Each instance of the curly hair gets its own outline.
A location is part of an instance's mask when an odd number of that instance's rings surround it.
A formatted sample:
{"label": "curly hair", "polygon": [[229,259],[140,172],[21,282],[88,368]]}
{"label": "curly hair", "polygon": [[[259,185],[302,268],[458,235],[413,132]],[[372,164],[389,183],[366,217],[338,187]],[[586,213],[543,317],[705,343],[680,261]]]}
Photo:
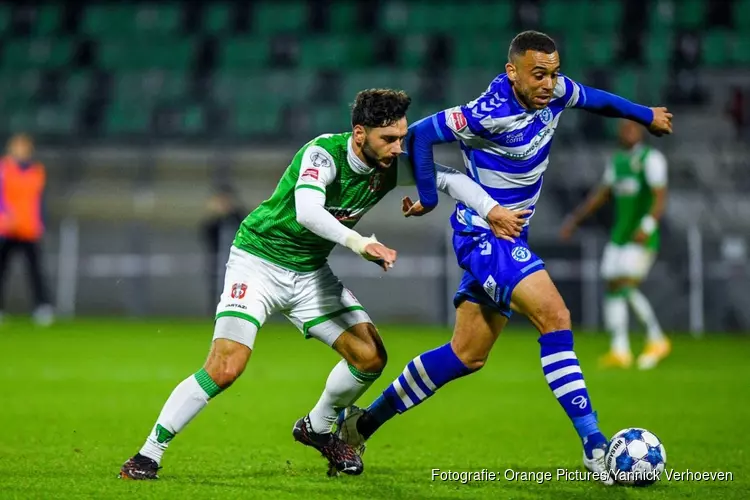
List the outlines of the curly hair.
{"label": "curly hair", "polygon": [[511,60],[517,56],[523,56],[529,50],[541,52],[548,54],[554,53],[557,49],[554,40],[549,36],[543,33],[536,31],[525,31],[516,35],[511,42],[508,53],[508,59]]}
{"label": "curly hair", "polygon": [[411,98],[403,91],[387,89],[370,89],[361,91],[356,95],[355,100],[352,106],[352,126],[359,125],[370,128],[390,126],[405,116],[408,108],[411,102]]}

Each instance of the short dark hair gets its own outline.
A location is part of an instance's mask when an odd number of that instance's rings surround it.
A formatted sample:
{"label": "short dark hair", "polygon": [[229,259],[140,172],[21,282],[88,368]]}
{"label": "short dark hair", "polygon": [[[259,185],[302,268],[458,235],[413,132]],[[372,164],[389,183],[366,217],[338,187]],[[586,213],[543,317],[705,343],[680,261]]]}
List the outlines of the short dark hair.
{"label": "short dark hair", "polygon": [[509,47],[508,58],[510,60],[517,56],[523,56],[529,50],[541,52],[548,54],[554,53],[557,49],[554,40],[549,36],[541,32],[528,30],[521,32],[514,37]]}
{"label": "short dark hair", "polygon": [[405,116],[408,108],[411,102],[411,98],[403,91],[388,89],[368,89],[359,92],[356,96],[352,108],[352,126],[361,125],[369,128],[390,126]]}

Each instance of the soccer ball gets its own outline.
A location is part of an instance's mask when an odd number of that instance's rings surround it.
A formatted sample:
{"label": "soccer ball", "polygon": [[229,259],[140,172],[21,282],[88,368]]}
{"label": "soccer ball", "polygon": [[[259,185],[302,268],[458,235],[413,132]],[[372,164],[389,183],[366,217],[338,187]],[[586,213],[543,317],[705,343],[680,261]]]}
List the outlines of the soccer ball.
{"label": "soccer ball", "polygon": [[361,455],[364,453],[366,447],[364,438],[357,429],[357,422],[364,413],[362,409],[356,406],[349,406],[339,413],[336,423],[336,435],[343,441],[351,446]]}
{"label": "soccer ball", "polygon": [[660,439],[650,431],[640,428],[626,428],[615,434],[611,441],[605,457],[606,465],[616,481],[621,484],[640,486],[650,485],[659,480],[664,470],[666,461],[666,451]]}

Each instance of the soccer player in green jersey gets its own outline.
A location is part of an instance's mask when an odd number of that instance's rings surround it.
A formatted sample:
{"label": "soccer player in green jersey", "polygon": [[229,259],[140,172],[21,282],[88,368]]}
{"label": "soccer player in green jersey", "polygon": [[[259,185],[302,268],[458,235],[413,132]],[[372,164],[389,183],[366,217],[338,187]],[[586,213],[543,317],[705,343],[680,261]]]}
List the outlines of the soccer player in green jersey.
{"label": "soccer player in green jersey", "polygon": [[[373,238],[360,235],[353,228],[362,216],[398,185],[413,185],[414,181],[408,158],[402,154],[402,142],[407,133],[406,112],[411,100],[404,92],[376,89],[359,92],[352,109],[352,132],[321,135],[301,148],[285,172],[272,195],[244,219],[236,235],[227,264],[224,287],[217,310],[212,346],[204,366],[179,384],[170,395],[142,449],[121,467],[120,477],[134,479],[156,479],[162,456],[170,442],[206,405],[239,377],[249,360],[257,333],[270,314],[281,312],[308,338],[318,339],[337,351],[343,359],[330,372],[323,393],[314,408],[293,426],[294,439],[319,451],[329,462],[329,471],[360,475],[364,467],[356,451],[330,431],[340,410],[354,403],[379,376],[386,363],[386,352],[378,333],[364,308],[328,267],[327,258],[337,243],[388,270],[394,263],[398,254]],[[469,205],[492,225],[497,218],[508,233],[519,232],[525,220],[519,215],[515,229],[507,230],[508,215],[479,185],[460,172],[436,164],[436,173],[439,189]],[[419,210],[419,204],[403,199],[403,210],[408,214]]]}
{"label": "soccer player in green jersey", "polygon": [[612,336],[611,350],[600,360],[603,366],[628,368],[633,363],[628,334],[628,303],[647,330],[647,345],[637,361],[640,369],[654,368],[671,350],[670,342],[664,335],[649,300],[637,289],[647,275],[654,261],[660,245],[659,221],[664,211],[667,192],[667,161],[662,153],[642,142],[643,128],[631,121],[621,121],[619,131],[620,150],[615,153],[607,164],[602,184],[593,191],[586,201],[567,218],[561,232],[562,239],[568,239],[583,220],[598,210],[611,196],[614,201],[614,220],[609,241],[603,254],[601,274],[607,285],[604,312],[605,323]]}

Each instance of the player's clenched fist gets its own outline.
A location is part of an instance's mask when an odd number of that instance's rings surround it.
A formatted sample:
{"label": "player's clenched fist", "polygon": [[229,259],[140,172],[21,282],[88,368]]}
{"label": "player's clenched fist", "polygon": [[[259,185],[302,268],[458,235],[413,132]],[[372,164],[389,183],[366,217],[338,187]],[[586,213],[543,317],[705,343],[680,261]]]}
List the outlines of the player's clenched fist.
{"label": "player's clenched fist", "polygon": [[397,253],[395,250],[391,249],[380,243],[375,242],[368,244],[365,248],[365,258],[369,260],[376,261],[387,273],[387,270],[393,267],[397,257]]}
{"label": "player's clenched fist", "polygon": [[648,128],[651,133],[656,136],[660,136],[672,133],[672,119],[673,115],[664,107],[655,107],[650,109],[653,111],[653,118],[651,123]]}
{"label": "player's clenched fist", "polygon": [[530,210],[511,210],[497,205],[487,214],[487,221],[494,235],[499,238],[513,242],[515,237],[519,237],[526,221],[526,217],[533,212]]}

